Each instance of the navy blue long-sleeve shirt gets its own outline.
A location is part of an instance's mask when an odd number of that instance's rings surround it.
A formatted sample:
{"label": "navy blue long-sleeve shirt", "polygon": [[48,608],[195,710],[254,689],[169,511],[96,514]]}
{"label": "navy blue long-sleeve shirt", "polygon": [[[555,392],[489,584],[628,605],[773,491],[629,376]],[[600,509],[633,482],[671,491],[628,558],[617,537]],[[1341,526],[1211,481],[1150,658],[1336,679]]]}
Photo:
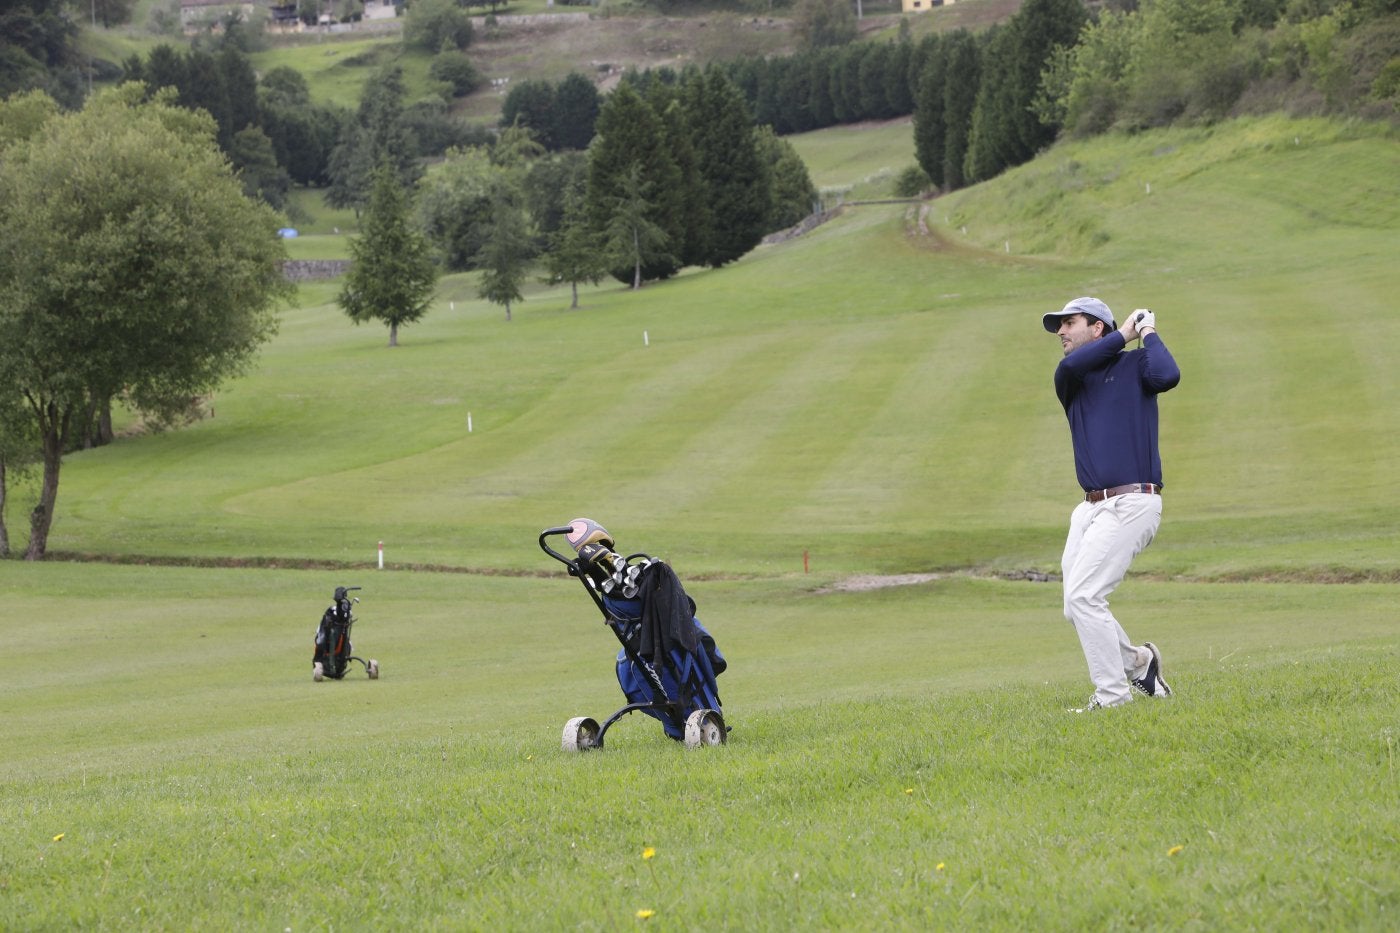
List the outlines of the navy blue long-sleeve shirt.
{"label": "navy blue long-sleeve shirt", "polygon": [[1076,349],[1061,360],[1054,374],[1055,389],[1069,421],[1077,476],[1081,487],[1087,491],[1135,483],[1163,484],[1159,451],[1157,395],[1178,385],[1181,371],[1155,330],[1144,337],[1142,349],[1123,353],[1126,343],[1121,333],[1115,331]]}

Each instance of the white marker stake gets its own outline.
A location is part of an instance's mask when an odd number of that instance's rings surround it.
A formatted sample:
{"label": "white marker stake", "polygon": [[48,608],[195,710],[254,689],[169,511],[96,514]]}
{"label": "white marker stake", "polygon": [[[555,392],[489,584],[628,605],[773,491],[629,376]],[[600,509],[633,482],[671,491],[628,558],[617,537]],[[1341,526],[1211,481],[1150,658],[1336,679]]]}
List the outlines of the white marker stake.
{"label": "white marker stake", "polygon": [[644,330],[644,346],[649,346],[649,336],[648,332]]}
{"label": "white marker stake", "polygon": [[467,427],[468,433],[472,433],[472,416],[469,411],[467,418]]}
{"label": "white marker stake", "polygon": [[382,539],[378,544],[378,568],[382,570],[384,565],[383,544]]}
{"label": "white marker stake", "polygon": [[449,303],[450,309],[451,311],[455,311],[455,301],[450,301]]}

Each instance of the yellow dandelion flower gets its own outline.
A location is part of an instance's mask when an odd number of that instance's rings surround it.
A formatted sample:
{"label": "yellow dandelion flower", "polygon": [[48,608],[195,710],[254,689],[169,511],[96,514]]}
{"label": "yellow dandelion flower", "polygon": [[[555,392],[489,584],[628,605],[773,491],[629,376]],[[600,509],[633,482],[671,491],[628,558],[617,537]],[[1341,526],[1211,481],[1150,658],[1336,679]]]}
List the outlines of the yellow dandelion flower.
{"label": "yellow dandelion flower", "polygon": [[64,833],[59,833],[53,837],[53,842],[58,842],[62,840],[66,834]]}
{"label": "yellow dandelion flower", "polygon": [[904,789],[904,793],[907,795],[912,795],[914,791],[912,787]]}
{"label": "yellow dandelion flower", "polygon": [[655,915],[655,910],[651,909],[644,909],[638,909],[635,915],[637,919],[643,920],[647,920]]}
{"label": "yellow dandelion flower", "polygon": [[941,862],[936,865],[936,871],[943,871],[945,867],[945,863]]}
{"label": "yellow dandelion flower", "polygon": [[1179,844],[1170,848],[1167,853],[1169,857],[1174,856],[1178,854],[1184,850],[1184,845]]}
{"label": "yellow dandelion flower", "polygon": [[643,849],[642,853],[642,857],[644,860],[648,860],[654,857],[657,851],[652,847],[648,846]]}

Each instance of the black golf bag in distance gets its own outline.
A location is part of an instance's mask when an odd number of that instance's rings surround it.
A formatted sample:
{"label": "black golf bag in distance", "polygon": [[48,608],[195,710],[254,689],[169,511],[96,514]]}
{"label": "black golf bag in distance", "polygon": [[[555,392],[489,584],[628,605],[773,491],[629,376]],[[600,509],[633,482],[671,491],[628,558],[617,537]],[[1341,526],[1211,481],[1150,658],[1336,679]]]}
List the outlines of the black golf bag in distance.
{"label": "black golf bag in distance", "polygon": [[351,629],[356,620],[352,611],[353,604],[359,602],[358,597],[350,597],[349,593],[361,587],[336,587],[332,604],[324,612],[314,637],[313,669],[313,680],[319,682],[326,678],[338,680],[343,678],[351,661],[358,663],[365,669],[369,679],[378,679],[379,669],[377,661],[373,659],[366,661],[352,654]]}
{"label": "black golf bag in distance", "polygon": [[[569,752],[603,747],[606,730],[628,713],[639,711],[660,721],[666,734],[689,748],[725,744],[729,730],[724,721],[715,678],[728,667],[714,640],[696,618],[694,601],[686,594],[673,570],[665,562],[641,553],[622,557],[613,550],[614,541],[602,525],[582,517],[565,526],[546,529],[539,536],[540,547],[579,579],[622,646],[616,657],[616,677],[629,703],[601,724],[589,717],[574,717],[564,725],[561,747]],[[569,558],[548,546],[548,537],[565,536],[577,556]]]}

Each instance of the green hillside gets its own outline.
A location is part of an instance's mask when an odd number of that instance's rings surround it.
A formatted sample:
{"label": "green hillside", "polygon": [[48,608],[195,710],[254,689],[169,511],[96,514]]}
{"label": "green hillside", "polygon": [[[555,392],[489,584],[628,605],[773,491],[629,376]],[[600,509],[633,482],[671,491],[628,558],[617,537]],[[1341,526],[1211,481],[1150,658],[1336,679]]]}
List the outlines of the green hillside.
{"label": "green hillside", "polygon": [[611,282],[585,292],[583,310],[569,313],[565,291],[535,287],[511,324],[476,297],[472,276],[444,278],[436,308],[391,351],[381,329],[352,327],[333,302],[334,285],[308,286],[252,376],[230,384],[213,403],[214,417],[170,435],[132,438],[67,460],[51,550],[120,556],[369,561],[380,539],[395,562],[501,569],[537,568],[534,531],[588,513],[709,574],[759,575],[792,572],[807,549],[819,568],[838,572],[1053,568],[1074,485],[1065,426],[1048,381],[1059,350],[1039,328],[1039,314],[1080,293],[1096,293],[1116,308],[1153,307],[1186,376],[1162,405],[1169,520],[1140,569],[1190,577],[1272,574],[1396,574],[1396,510],[1384,479],[1400,445],[1387,340],[1396,326],[1387,309],[1398,239],[1396,139],[1365,125],[1276,119],[1063,146],[991,184],[929,203],[924,234],[917,204],[855,207],[806,236],[761,249],[735,264],[631,292]]}

